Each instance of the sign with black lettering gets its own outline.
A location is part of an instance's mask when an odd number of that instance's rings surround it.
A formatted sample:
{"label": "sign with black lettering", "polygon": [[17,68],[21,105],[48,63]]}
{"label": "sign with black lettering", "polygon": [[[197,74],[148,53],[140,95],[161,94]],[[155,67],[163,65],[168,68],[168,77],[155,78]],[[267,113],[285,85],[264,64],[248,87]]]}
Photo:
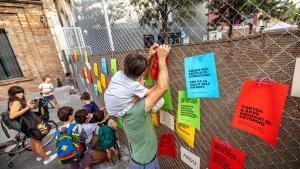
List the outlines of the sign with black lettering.
{"label": "sign with black lettering", "polygon": [[265,81],[261,81],[247,80],[244,84],[237,103],[232,124],[232,127],[240,129],[251,133],[261,138],[272,145],[272,146],[276,146],[277,137],[281,119],[288,91],[288,85]]}
{"label": "sign with black lettering", "polygon": [[213,136],[212,141],[211,148],[209,165],[210,169],[243,169],[244,163],[244,161],[246,157],[246,153],[237,149],[226,143],[219,140],[218,138],[214,137]]}
{"label": "sign with black lettering", "polygon": [[185,78],[186,82],[187,94],[188,98],[219,98],[219,90],[217,76],[215,60],[214,53],[212,52],[210,53],[204,54],[196,56],[191,57],[187,57],[184,59],[185,71]]}
{"label": "sign with black lettering", "polygon": [[193,169],[200,169],[200,157],[197,156],[192,153],[183,147],[181,145],[181,160],[184,162]]}

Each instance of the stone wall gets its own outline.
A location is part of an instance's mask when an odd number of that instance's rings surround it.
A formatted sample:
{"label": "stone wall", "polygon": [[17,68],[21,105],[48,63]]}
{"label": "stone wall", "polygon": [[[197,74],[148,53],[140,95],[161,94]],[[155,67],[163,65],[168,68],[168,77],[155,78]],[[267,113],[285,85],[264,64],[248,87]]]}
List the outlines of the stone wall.
{"label": "stone wall", "polygon": [[56,84],[56,78],[64,79],[64,75],[62,67],[54,40],[50,31],[51,24],[48,24],[47,19],[43,11],[43,5],[42,1],[34,0],[23,1],[19,0],[10,1],[4,0],[0,0],[0,28],[4,28],[6,32],[13,50],[15,54],[23,75],[21,78],[5,80],[6,81],[0,81],[0,98],[1,100],[6,98],[8,88],[13,85],[18,85],[24,87],[27,93],[36,92],[38,84],[42,82],[42,76],[49,75],[54,79],[52,83]]}

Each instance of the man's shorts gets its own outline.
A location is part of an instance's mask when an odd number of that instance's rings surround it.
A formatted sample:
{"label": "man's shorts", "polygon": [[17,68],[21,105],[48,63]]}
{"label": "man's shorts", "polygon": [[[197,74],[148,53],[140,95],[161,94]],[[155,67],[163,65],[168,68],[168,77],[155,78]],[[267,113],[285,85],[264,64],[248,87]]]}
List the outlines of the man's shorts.
{"label": "man's shorts", "polygon": [[129,165],[131,169],[160,169],[159,162],[157,156],[155,156],[149,163],[145,164],[141,164],[136,162],[131,158],[130,163]]}

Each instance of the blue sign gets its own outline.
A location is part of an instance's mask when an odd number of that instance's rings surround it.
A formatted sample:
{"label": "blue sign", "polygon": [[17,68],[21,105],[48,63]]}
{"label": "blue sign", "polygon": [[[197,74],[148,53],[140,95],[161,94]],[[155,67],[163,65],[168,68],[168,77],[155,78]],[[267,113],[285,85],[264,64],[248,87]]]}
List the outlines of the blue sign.
{"label": "blue sign", "polygon": [[213,51],[210,53],[204,54],[191,57],[187,57],[184,59],[185,73],[186,86],[187,90],[187,94],[188,98],[220,98],[217,76],[215,60]]}
{"label": "blue sign", "polygon": [[94,89],[96,97],[97,96],[99,96],[97,84],[93,84]]}
{"label": "blue sign", "polygon": [[102,58],[101,63],[102,67],[101,65],[102,68],[102,72],[107,75],[107,70],[106,59],[104,58]]}

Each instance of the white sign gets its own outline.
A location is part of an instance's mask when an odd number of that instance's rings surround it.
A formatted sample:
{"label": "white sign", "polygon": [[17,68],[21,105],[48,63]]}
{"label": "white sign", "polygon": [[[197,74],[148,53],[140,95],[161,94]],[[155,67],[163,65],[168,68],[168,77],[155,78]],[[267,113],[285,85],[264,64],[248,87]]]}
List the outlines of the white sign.
{"label": "white sign", "polygon": [[168,127],[173,131],[174,131],[174,116],[167,112],[162,110],[160,110],[160,123],[163,124]]}
{"label": "white sign", "polygon": [[192,153],[183,147],[181,145],[181,160],[184,162],[193,169],[200,169],[200,157],[197,156]]}
{"label": "white sign", "polygon": [[91,70],[91,66],[89,62],[85,62],[85,64],[89,71]]}
{"label": "white sign", "polygon": [[296,58],[296,61],[294,73],[293,81],[291,93],[291,96],[298,97],[300,97],[300,58]]}

